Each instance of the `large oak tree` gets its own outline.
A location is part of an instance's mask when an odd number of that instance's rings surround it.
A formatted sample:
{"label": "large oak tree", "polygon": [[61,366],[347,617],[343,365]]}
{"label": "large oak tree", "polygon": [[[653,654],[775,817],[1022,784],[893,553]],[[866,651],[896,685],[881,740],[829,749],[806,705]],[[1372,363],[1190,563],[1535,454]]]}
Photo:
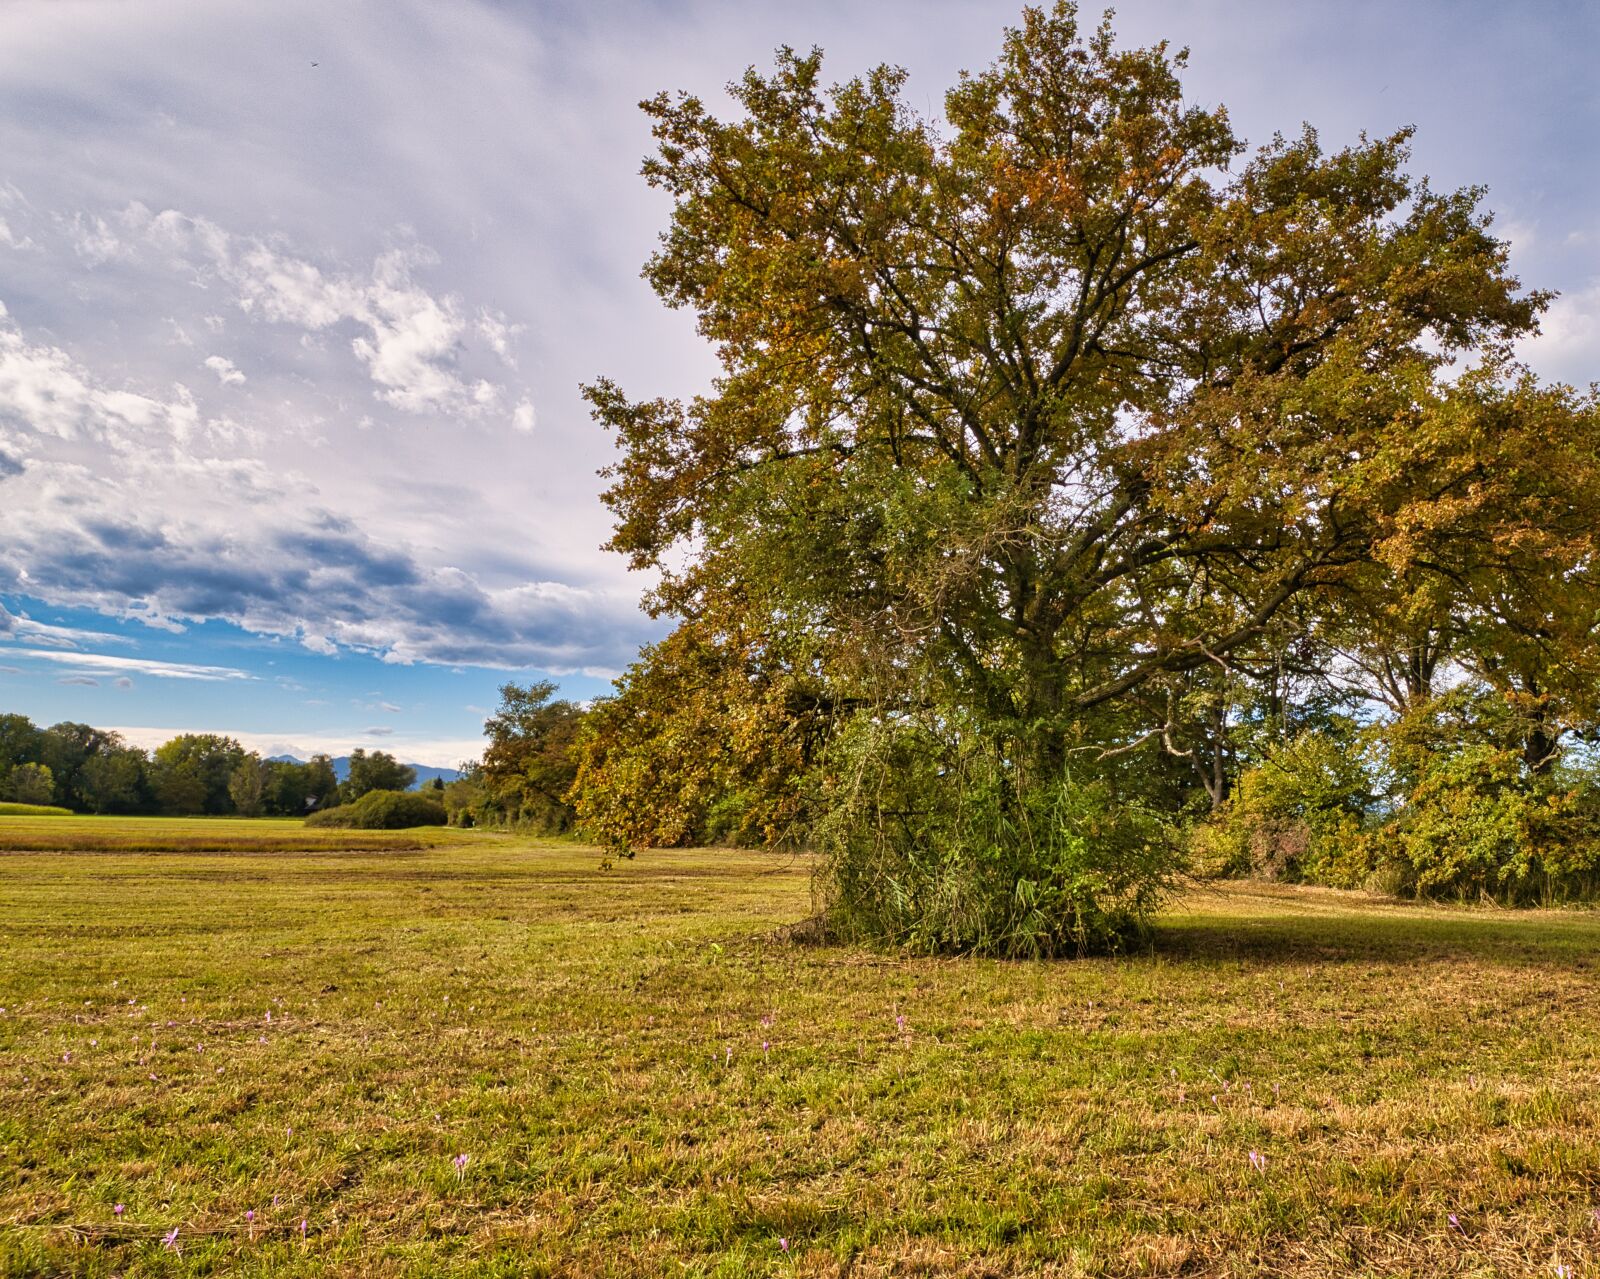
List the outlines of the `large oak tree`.
{"label": "large oak tree", "polygon": [[[731,85],[737,111],[721,120],[698,97],[662,95],[645,103],[659,145],[644,174],[674,199],[671,224],[645,274],[667,304],[693,310],[722,362],[716,385],[691,403],[631,399],[607,380],[587,392],[622,448],[607,496],[617,518],[614,547],[660,575],[654,607],[713,628],[726,583],[737,582],[742,634],[753,625],[807,673],[833,682],[836,705],[871,705],[877,721],[921,714],[934,734],[987,740],[1015,798],[1086,760],[1116,758],[1144,742],[1182,754],[1183,699],[1209,674],[1237,674],[1290,631],[1327,633],[1382,617],[1425,627],[1421,599],[1475,599],[1479,618],[1515,613],[1526,632],[1537,583],[1586,573],[1591,547],[1574,509],[1503,445],[1523,438],[1592,466],[1590,406],[1529,385],[1508,362],[1509,343],[1532,330],[1546,296],[1522,291],[1473,189],[1441,193],[1407,174],[1408,131],[1329,151],[1310,128],[1247,150],[1222,110],[1184,102],[1180,53],[1116,47],[1108,25],[1084,33],[1072,4],[1025,12],[990,69],[961,77],[936,121],[915,113],[893,68],[826,89],[819,54],[781,50],[774,70]],[[1590,436],[1563,440],[1561,425],[1577,421]]]}

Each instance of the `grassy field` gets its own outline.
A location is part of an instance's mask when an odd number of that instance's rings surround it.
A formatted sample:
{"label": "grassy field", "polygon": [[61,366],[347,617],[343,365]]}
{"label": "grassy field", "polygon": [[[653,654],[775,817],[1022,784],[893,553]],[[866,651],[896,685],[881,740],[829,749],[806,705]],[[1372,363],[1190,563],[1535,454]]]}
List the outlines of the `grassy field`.
{"label": "grassy field", "polygon": [[457,833],[455,843],[400,853],[0,854],[0,1275],[163,1275],[1511,1275],[1600,1274],[1600,920],[1586,913],[1501,913],[1392,906],[1328,892],[1234,886],[1191,893],[1164,915],[1153,951],[1124,959],[1046,964],[914,959],[788,942],[778,931],[810,910],[806,865],[738,852],[651,853],[602,873],[588,850]]}
{"label": "grassy field", "polygon": [[260,853],[313,850],[354,852],[378,850],[415,850],[459,841],[460,835],[437,827],[398,831],[353,831],[307,827],[302,820],[287,818],[174,818],[29,815],[12,817],[0,812],[0,853],[25,851],[108,852],[165,852]]}

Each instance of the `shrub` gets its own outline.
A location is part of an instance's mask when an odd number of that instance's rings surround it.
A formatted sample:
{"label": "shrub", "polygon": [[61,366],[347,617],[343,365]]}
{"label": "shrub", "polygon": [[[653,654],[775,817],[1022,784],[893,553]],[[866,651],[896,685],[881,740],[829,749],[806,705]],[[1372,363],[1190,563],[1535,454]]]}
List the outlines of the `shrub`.
{"label": "shrub", "polygon": [[0,802],[0,816],[73,816],[72,810],[66,808],[48,805],[12,802]]}
{"label": "shrub", "polygon": [[1511,906],[1593,897],[1600,886],[1600,790],[1589,779],[1530,778],[1518,751],[1479,744],[1433,759],[1423,770],[1404,807],[1385,826],[1362,841],[1371,878],[1404,895],[1462,899],[1486,897]]}
{"label": "shrub", "polygon": [[826,859],[822,882],[830,931],[925,952],[978,952],[1013,957],[1036,957],[1119,949],[1142,928],[1176,869],[1177,851],[1159,817],[1134,803],[1117,802],[1105,783],[1062,777],[1031,783],[987,740],[955,740],[915,726],[862,719],[841,734],[817,835]]}
{"label": "shrub", "polygon": [[305,819],[308,826],[360,829],[396,829],[447,824],[447,816],[444,804],[430,793],[383,790],[371,790],[352,803],[314,813]]}
{"label": "shrub", "polygon": [[1371,804],[1371,784],[1360,745],[1353,733],[1308,731],[1269,753],[1261,763],[1244,771],[1227,803],[1192,831],[1192,844],[1197,870],[1215,876],[1243,874],[1353,886],[1362,882],[1368,870],[1356,850],[1364,816]]}

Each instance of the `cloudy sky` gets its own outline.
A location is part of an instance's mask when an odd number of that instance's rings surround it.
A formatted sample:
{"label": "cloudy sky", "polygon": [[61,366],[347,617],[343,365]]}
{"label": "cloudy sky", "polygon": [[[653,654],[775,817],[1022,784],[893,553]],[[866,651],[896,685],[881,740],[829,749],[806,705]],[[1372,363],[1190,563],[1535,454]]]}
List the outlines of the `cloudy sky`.
{"label": "cloudy sky", "polygon": [[[640,584],[599,547],[609,532],[595,473],[611,446],[582,410],[578,383],[607,373],[634,395],[694,393],[712,370],[688,317],[664,311],[637,276],[668,210],[636,175],[650,139],[636,101],[665,87],[716,97],[725,82],[780,44],[823,46],[837,78],[886,60],[909,68],[911,101],[932,111],[960,68],[986,64],[1017,4],[927,0],[572,3],[381,0],[7,0],[0,28],[0,709],[119,728],[146,745],[185,729],[231,732],[256,748],[335,751],[363,744],[442,766],[473,754],[499,682],[552,676],[574,697],[594,696],[659,628],[636,609]],[[1545,376],[1585,384],[1600,375],[1600,99],[1590,60],[1600,41],[1600,6],[1585,0],[1312,4],[1267,0],[1126,0],[1116,22],[1126,42],[1168,38],[1193,50],[1185,87],[1196,101],[1225,104],[1252,141],[1311,120],[1329,145],[1415,123],[1415,167],[1443,187],[1484,183],[1524,282],[1563,292],[1525,356]]]}

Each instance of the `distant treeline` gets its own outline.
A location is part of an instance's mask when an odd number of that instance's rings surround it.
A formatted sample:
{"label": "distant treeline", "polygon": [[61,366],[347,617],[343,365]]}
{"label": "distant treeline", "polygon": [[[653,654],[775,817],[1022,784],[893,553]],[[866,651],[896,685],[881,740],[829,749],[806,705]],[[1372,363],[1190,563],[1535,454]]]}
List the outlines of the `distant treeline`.
{"label": "distant treeline", "polygon": [[406,790],[416,782],[416,772],[385,752],[356,749],[350,757],[348,775],[341,784],[329,755],[316,755],[308,762],[265,760],[230,737],[211,734],[180,734],[149,752],[127,743],[116,733],[69,721],[41,728],[21,714],[0,714],[0,800],[59,806],[91,814],[301,816],[352,801],[372,790]]}

